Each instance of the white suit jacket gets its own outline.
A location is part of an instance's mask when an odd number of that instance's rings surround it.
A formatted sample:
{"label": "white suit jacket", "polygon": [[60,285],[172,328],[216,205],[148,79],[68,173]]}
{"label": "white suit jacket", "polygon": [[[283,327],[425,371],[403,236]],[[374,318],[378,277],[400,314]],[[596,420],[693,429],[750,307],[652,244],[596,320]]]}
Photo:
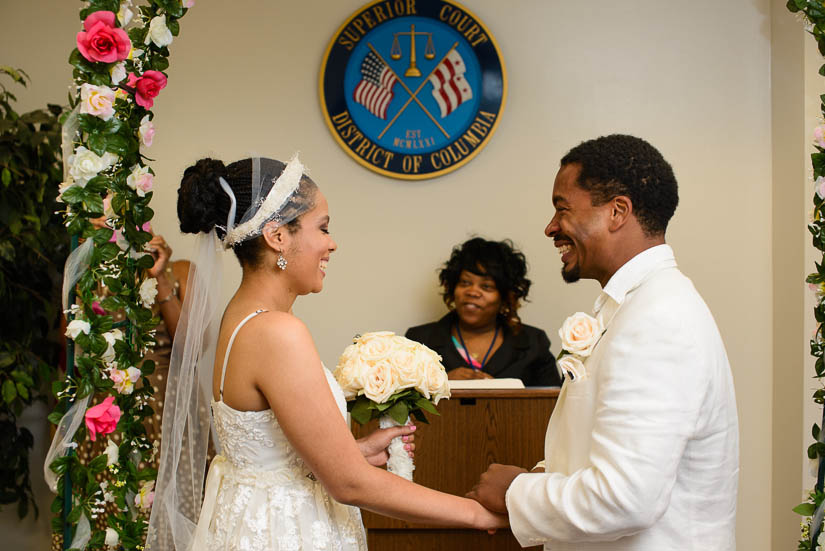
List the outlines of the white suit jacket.
{"label": "white suit jacket", "polygon": [[597,313],[607,328],[585,365],[587,376],[574,382],[565,381],[547,430],[545,445],[545,474],[520,474],[509,487],[506,497],[512,531],[523,547],[541,544],[554,551],[576,550],[647,551],[710,551],[735,549],[735,519],[738,478],[738,424],[732,376],[720,334],[708,308],[691,283],[677,268],[671,247],[662,244],[638,254],[615,273],[596,302]]}

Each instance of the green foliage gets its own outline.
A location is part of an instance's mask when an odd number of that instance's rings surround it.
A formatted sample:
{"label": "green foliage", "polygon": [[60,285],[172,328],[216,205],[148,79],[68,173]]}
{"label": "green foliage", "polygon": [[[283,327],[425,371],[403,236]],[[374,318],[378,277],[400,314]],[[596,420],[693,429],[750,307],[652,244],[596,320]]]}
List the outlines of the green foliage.
{"label": "green foliage", "polygon": [[404,424],[410,416],[414,416],[419,422],[428,423],[423,411],[436,415],[440,415],[432,402],[413,388],[401,390],[392,395],[386,402],[379,404],[362,395],[348,402],[347,406],[353,420],[363,425],[374,419],[387,415],[400,424]]}
{"label": "green foliage", "polygon": [[[5,85],[0,84],[0,202],[0,309],[6,314],[0,317],[0,333],[3,337],[0,343],[0,505],[16,504],[20,518],[27,514],[30,502],[34,506],[27,457],[34,441],[28,430],[17,427],[16,420],[25,406],[48,398],[48,384],[55,376],[61,347],[59,338],[61,273],[68,250],[68,239],[60,217],[56,215],[58,187],[62,179],[59,116],[61,108],[55,105],[20,115],[11,107],[15,98]],[[0,66],[0,76],[10,77],[15,83],[26,86],[29,78],[24,71]]]}

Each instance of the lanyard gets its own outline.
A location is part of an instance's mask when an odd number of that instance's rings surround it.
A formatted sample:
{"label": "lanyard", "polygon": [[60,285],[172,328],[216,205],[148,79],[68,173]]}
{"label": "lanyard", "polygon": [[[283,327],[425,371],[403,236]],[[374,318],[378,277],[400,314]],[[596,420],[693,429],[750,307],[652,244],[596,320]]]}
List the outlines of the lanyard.
{"label": "lanyard", "polygon": [[[494,335],[489,347],[482,360],[479,367],[474,369],[482,370],[487,361],[489,355],[496,341],[499,331],[499,327],[497,323],[496,324]],[[463,340],[459,325],[460,324],[456,323],[456,331],[463,349],[466,355],[467,363],[472,367],[471,356]]]}

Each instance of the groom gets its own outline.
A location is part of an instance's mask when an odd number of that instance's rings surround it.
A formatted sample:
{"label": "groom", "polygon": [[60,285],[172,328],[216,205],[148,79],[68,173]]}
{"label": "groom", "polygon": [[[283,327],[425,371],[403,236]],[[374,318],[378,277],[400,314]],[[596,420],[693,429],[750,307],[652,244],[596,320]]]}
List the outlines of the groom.
{"label": "groom", "polygon": [[656,149],[638,137],[611,135],[582,143],[565,155],[555,180],[552,199],[556,212],[545,231],[561,254],[563,280],[571,283],[583,278],[598,280],[602,288],[593,310],[604,331],[575,377],[566,379],[546,432],[545,461],[530,473],[518,467],[492,464],[469,495],[489,509],[508,514],[512,530],[522,547],[541,544],[555,550],[669,550],[734,551],[738,467],[738,424],[732,377],[725,350],[713,317],[691,282],[678,270],[672,249],[665,242],[665,230],[678,202],[677,185],[672,169]]}

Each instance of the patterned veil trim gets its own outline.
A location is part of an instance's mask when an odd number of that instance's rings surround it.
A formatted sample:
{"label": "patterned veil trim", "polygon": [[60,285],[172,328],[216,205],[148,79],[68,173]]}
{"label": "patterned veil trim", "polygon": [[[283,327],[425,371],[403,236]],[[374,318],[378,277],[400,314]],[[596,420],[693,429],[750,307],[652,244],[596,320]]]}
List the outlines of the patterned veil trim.
{"label": "patterned veil trim", "polygon": [[[304,167],[296,154],[287,164],[280,176],[275,180],[271,189],[258,208],[259,199],[254,198],[258,194],[253,194],[253,200],[250,210],[255,213],[248,219],[233,227],[227,227],[227,232],[223,240],[224,248],[229,248],[254,236],[259,234],[263,225],[281,210],[293,193],[297,190],[304,172]],[[261,178],[254,173],[260,172],[260,159],[254,159],[253,184]]]}

